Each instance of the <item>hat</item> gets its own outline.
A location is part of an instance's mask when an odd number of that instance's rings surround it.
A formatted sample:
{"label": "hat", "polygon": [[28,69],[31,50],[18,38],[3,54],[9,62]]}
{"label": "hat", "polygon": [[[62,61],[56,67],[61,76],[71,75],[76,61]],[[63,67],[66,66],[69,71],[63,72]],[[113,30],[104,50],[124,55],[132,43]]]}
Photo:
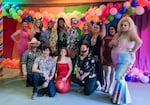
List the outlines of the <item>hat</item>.
{"label": "hat", "polygon": [[40,45],[40,41],[39,41],[35,38],[31,38],[33,39],[29,42],[27,43],[30,44],[36,43],[38,47]]}

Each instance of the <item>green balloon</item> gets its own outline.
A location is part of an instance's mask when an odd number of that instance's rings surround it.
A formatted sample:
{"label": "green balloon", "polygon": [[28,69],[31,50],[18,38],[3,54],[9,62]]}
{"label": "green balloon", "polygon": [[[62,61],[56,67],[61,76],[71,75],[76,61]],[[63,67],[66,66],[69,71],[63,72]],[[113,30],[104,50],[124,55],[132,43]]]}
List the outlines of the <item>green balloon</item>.
{"label": "green balloon", "polygon": [[76,18],[81,18],[82,17],[82,13],[80,12],[79,13],[78,12],[76,16],[78,17]]}
{"label": "green balloon", "polygon": [[132,15],[136,12],[131,8],[128,8],[127,13],[131,15]]}
{"label": "green balloon", "polygon": [[82,6],[75,6],[65,7],[64,10],[65,13],[70,13],[76,10],[77,11],[82,12],[80,13],[84,13],[89,9],[89,5],[84,5]]}
{"label": "green balloon", "polygon": [[5,9],[2,9],[2,14],[3,16],[7,16],[8,13],[7,12]]}
{"label": "green balloon", "polygon": [[9,11],[11,14],[16,13],[16,10],[14,8],[10,8]]}
{"label": "green balloon", "polygon": [[114,16],[112,15],[108,15],[107,18],[107,20],[111,22],[112,21],[114,20]]}

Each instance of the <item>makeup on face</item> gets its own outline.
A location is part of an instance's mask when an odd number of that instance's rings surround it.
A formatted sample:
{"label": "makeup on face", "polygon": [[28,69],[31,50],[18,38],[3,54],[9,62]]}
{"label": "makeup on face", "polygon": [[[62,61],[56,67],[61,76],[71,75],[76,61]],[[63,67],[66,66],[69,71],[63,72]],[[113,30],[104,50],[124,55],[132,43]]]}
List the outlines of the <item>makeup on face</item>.
{"label": "makeup on face", "polygon": [[127,22],[122,22],[121,27],[123,32],[124,31],[128,31],[129,27],[129,23]]}

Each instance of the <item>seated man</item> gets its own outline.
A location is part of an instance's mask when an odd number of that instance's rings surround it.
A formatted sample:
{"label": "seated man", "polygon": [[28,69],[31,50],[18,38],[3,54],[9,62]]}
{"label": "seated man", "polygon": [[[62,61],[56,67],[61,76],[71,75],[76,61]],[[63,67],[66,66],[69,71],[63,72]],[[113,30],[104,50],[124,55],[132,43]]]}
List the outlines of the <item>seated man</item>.
{"label": "seated man", "polygon": [[75,75],[72,76],[72,82],[74,82],[80,85],[80,86],[84,86],[84,93],[85,95],[89,95],[93,93],[96,88],[98,87],[97,82],[95,71],[95,62],[89,51],[89,45],[86,43],[82,43],[81,47],[80,49],[81,53],[77,59],[76,62],[75,69],[74,73],[75,71]]}
{"label": "seated man", "polygon": [[37,57],[41,55],[41,51],[36,48],[40,45],[40,42],[35,39],[37,38],[33,38],[29,43],[28,41],[29,47],[29,49],[24,52],[22,59],[22,65],[23,75],[26,80],[26,87],[31,86],[33,86],[32,71],[32,66],[34,62],[34,61],[36,58]]}
{"label": "seated man", "polygon": [[36,58],[32,68],[33,76],[33,92],[32,99],[36,99],[38,91],[38,86],[39,81],[43,81],[43,85],[46,89],[47,88],[48,93],[50,97],[54,97],[56,93],[56,89],[55,87],[54,80],[53,80],[56,68],[56,63],[54,59],[50,56],[50,47],[48,46],[43,46],[42,51],[42,55]]}

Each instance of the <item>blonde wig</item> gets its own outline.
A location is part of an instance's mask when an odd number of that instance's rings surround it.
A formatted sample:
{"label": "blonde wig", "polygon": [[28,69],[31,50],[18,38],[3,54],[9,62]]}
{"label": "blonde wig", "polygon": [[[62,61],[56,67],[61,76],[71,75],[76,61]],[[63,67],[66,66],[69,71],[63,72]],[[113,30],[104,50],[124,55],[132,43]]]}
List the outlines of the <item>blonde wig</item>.
{"label": "blonde wig", "polygon": [[129,31],[132,31],[136,33],[137,32],[135,23],[134,22],[131,18],[132,17],[127,16],[122,18],[121,19],[118,24],[117,29],[117,30],[120,34],[122,32],[121,28],[121,24],[124,22],[128,22],[129,24]]}

